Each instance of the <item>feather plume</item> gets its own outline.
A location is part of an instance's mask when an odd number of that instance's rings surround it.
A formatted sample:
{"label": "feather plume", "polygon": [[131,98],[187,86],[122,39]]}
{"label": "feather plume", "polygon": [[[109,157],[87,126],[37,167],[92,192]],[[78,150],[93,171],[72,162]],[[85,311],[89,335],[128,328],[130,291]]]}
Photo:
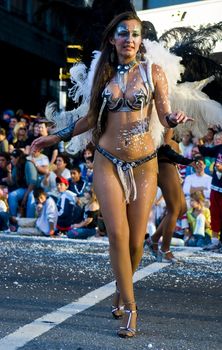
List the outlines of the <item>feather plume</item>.
{"label": "feather plume", "polygon": [[211,125],[218,125],[222,126],[222,105],[216,101],[211,99],[203,92],[201,90],[207,83],[212,81],[213,77],[209,78],[199,82],[187,82],[182,84],[178,84],[176,88],[172,92],[170,98],[172,110],[176,111],[180,110],[184,111],[187,115],[192,117],[195,121],[190,121],[184,124],[179,125],[175,128],[175,132],[178,136],[182,136],[183,131],[188,130],[192,130],[193,135],[197,137],[202,137],[206,134],[207,128]]}

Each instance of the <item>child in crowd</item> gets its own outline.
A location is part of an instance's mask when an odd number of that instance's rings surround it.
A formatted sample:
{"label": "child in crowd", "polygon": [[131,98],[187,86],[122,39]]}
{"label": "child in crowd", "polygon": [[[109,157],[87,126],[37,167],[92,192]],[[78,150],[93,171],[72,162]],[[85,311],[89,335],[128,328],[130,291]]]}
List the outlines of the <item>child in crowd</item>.
{"label": "child in crowd", "polygon": [[71,170],[71,177],[69,180],[69,190],[76,194],[77,198],[77,201],[80,206],[83,206],[84,204],[85,197],[84,196],[85,190],[86,192],[89,188],[88,182],[82,178],[81,170],[79,166],[73,166]]}
{"label": "child in crowd", "polygon": [[76,195],[68,189],[69,185],[69,183],[67,179],[61,176],[57,176],[59,177],[56,177],[57,189],[60,195],[60,196],[57,202],[58,214],[57,230],[63,232],[65,232],[71,229],[71,225],[75,223],[79,223],[82,219],[82,211],[81,207],[77,204]]}
{"label": "child in crowd", "polygon": [[201,247],[205,246],[211,242],[211,238],[212,232],[210,227],[211,221],[210,211],[209,208],[204,207],[205,198],[202,192],[197,191],[191,194],[191,198],[190,202],[191,208],[187,212],[187,218],[189,225],[189,236],[186,242],[186,246],[192,246]]}
{"label": "child in crowd", "polygon": [[92,184],[93,180],[93,161],[94,159],[92,155],[91,157],[87,157],[86,160],[86,165],[87,169],[85,179],[88,183]]}
{"label": "child in crowd", "polygon": [[9,220],[8,205],[6,196],[3,189],[1,187],[0,190],[0,231],[7,231],[9,227]]}
{"label": "child in crowd", "polygon": [[85,180],[86,179],[87,169],[86,159],[90,157],[94,157],[94,154],[95,148],[91,143],[87,145],[83,153],[83,160],[84,158],[83,162],[80,162],[79,166],[81,171],[82,177]]}
{"label": "child in crowd", "polygon": [[38,210],[40,208],[38,215],[38,217],[36,223],[36,228],[40,231],[41,231],[43,235],[52,237],[55,236],[55,232],[58,218],[58,213],[57,208],[55,202],[51,197],[47,197],[47,195],[44,191],[44,190],[40,188],[36,188],[33,192],[35,199],[37,202],[37,206]]}
{"label": "child in crowd", "polygon": [[214,147],[199,146],[199,150],[201,154],[205,157],[207,156],[215,158],[215,161],[213,171],[211,187],[210,200],[211,221],[212,235],[212,241],[210,245],[204,249],[206,250],[213,251],[221,248],[222,246],[220,241],[219,241],[221,233],[222,229],[222,170],[222,132],[218,132],[216,140],[214,141],[215,145]]}
{"label": "child in crowd", "polygon": [[77,223],[73,224],[71,229],[67,232],[67,236],[70,238],[87,239],[88,237],[95,236],[96,234],[97,221],[99,212],[99,205],[95,194],[93,190],[91,190],[86,192],[85,191],[84,195],[87,201],[87,203],[84,207],[83,220],[79,223]]}

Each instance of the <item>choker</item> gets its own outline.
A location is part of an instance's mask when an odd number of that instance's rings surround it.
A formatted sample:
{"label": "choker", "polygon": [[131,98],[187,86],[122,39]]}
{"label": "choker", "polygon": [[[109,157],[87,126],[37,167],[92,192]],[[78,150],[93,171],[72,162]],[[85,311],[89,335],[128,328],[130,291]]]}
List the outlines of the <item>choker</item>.
{"label": "choker", "polygon": [[117,72],[122,75],[123,74],[127,73],[125,72],[129,72],[129,71],[132,67],[136,65],[137,61],[135,60],[132,61],[126,64],[119,64],[117,67]]}

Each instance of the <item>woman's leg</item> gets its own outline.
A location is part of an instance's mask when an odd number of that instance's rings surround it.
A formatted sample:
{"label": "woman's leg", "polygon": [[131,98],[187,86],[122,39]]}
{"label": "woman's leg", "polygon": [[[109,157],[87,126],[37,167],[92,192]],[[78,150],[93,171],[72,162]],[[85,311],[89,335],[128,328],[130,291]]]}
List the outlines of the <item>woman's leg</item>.
{"label": "woman's leg", "polygon": [[134,170],[134,175],[136,183],[137,189],[137,199],[130,202],[127,208],[127,213],[129,226],[130,242],[130,252],[132,267],[132,273],[135,272],[141,260],[143,252],[144,238],[145,237],[147,224],[152,206],[156,195],[157,187],[157,166],[156,159],[154,159],[135,169]]}
{"label": "woman's leg", "polygon": [[96,152],[94,163],[94,177],[93,182],[96,195],[99,202],[100,208],[108,235],[110,246],[110,256],[113,270],[124,304],[134,302],[134,297],[132,277],[132,269],[129,245],[129,230],[125,198],[124,193],[115,166],[106,158]]}
{"label": "woman's leg", "polygon": [[160,163],[159,167],[158,184],[162,191],[166,204],[167,212],[165,216],[158,227],[156,233],[152,237],[153,242],[158,242],[161,236],[163,236],[162,243],[162,248],[161,248],[163,252],[169,251],[172,237],[176,224],[178,217],[182,215],[186,210],[186,204],[180,181],[176,167],[172,164],[166,163]]}
{"label": "woman's leg", "polygon": [[94,188],[100,204],[101,211],[109,237],[111,262],[118,287],[125,306],[125,312],[121,327],[117,335],[123,337],[130,337],[135,334],[136,322],[137,317],[133,286],[133,274],[140,262],[143,250],[143,245],[148,217],[156,194],[157,176],[157,166],[156,159],[146,163],[138,168],[134,169],[134,175],[137,188],[137,198],[135,202],[131,200],[130,204],[126,205],[124,192],[115,168],[112,163],[102,156],[96,153],[94,164]]}

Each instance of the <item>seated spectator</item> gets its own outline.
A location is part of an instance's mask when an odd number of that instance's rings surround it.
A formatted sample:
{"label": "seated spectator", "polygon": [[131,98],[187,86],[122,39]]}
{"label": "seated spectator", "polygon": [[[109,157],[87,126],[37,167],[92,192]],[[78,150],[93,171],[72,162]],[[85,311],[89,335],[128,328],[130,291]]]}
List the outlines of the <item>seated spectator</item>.
{"label": "seated spectator", "polygon": [[95,148],[91,143],[87,145],[83,153],[83,161],[79,163],[79,166],[81,170],[82,178],[85,180],[87,180],[86,176],[87,172],[86,158],[90,157],[94,157],[94,154]]}
{"label": "seated spectator", "polygon": [[14,129],[16,125],[18,122],[18,120],[16,116],[14,116],[10,118],[8,131],[7,132],[7,139],[10,145],[11,144],[12,144],[14,137]]}
{"label": "seated spectator", "polygon": [[84,200],[82,199],[85,199],[84,194],[87,189],[88,189],[88,182],[82,179],[81,171],[79,166],[73,166],[71,170],[71,177],[69,180],[69,190],[75,193],[77,197],[78,201],[78,202],[81,206],[84,204]]}
{"label": "seated spectator", "polygon": [[193,136],[191,131],[184,131],[182,135],[181,142],[179,142],[179,148],[182,155],[187,158],[192,159],[192,157],[191,152],[193,147],[193,143],[192,140]]}
{"label": "seated spectator", "polygon": [[210,202],[211,219],[212,237],[212,243],[205,249],[208,250],[213,251],[221,248],[221,241],[220,243],[222,228],[222,219],[221,221],[222,215],[222,144],[219,138],[218,144],[213,147],[199,146],[199,151],[203,156],[207,156],[214,157],[215,161],[213,171],[211,187]]}
{"label": "seated spectator", "polygon": [[216,132],[213,128],[209,127],[207,130],[207,132],[205,136],[204,134],[203,141],[205,146],[208,147],[213,147],[214,145],[214,136]]}
{"label": "seated spectator", "polygon": [[57,190],[56,177],[59,176],[63,177],[67,179],[70,179],[71,175],[70,171],[68,168],[70,163],[69,158],[66,154],[62,153],[57,156],[54,170],[48,171],[45,175],[43,179],[42,178],[41,186],[46,192],[51,193],[57,193]]}
{"label": "seated spectator", "polygon": [[38,187],[39,187],[41,182],[44,177],[49,171],[49,162],[48,157],[41,152],[39,151],[33,151],[27,156],[27,160],[31,161],[35,166],[37,170],[38,174]]}
{"label": "seated spectator", "polygon": [[18,215],[25,216],[29,218],[35,218],[35,202],[33,194],[33,189],[37,186],[38,180],[38,173],[36,168],[33,162],[29,161],[24,153],[20,149],[15,149],[11,154],[11,161],[13,166],[11,175],[9,181],[16,186],[16,189],[9,193],[8,199],[9,207],[10,219],[12,224],[12,230],[16,230],[16,218]]}
{"label": "seated spectator", "polygon": [[58,214],[58,218],[57,227],[58,231],[65,232],[66,232],[71,229],[71,225],[74,223],[79,223],[82,219],[82,211],[81,207],[77,204],[76,199],[76,195],[72,192],[68,190],[69,183],[68,180],[63,177],[59,176],[61,177],[56,177],[57,188],[60,195],[60,196],[57,202]]}
{"label": "seated spectator", "polygon": [[[194,146],[192,139],[193,139],[193,136],[191,131],[187,130],[188,131],[184,131],[182,134],[181,140],[178,145],[179,145],[179,150],[182,155],[187,158],[192,159],[192,154],[191,154],[193,146]],[[191,168],[189,165],[185,165],[179,164],[178,167],[181,177],[183,181],[187,175],[190,174]]]}
{"label": "seated spectator", "polygon": [[3,186],[8,186],[7,179],[11,170],[10,159],[10,154],[6,152],[1,152],[0,155],[0,185]]}
{"label": "seated spectator", "polygon": [[36,121],[33,123],[33,127],[31,131],[29,129],[27,144],[25,151],[26,154],[30,154],[30,147],[33,141],[40,136],[39,128],[39,124],[38,121]]}
{"label": "seated spectator", "polygon": [[67,233],[68,238],[81,239],[86,239],[92,236],[95,236],[96,234],[97,223],[99,211],[99,205],[95,194],[93,190],[91,190],[84,193],[84,195],[87,199],[87,203],[84,207],[84,209],[83,218],[81,222],[71,225],[71,228]]}
{"label": "seated spectator", "polygon": [[[58,153],[58,144],[57,146],[56,144],[49,147],[44,148],[42,151],[42,153],[46,155],[48,157],[49,161],[49,165],[50,169],[54,170],[54,165],[57,159]],[[39,136],[47,136],[48,134],[48,130],[45,121],[44,121],[40,119],[39,122]]]}
{"label": "seated spectator", "polygon": [[92,155],[91,157],[87,157],[86,160],[86,167],[87,167],[85,179],[88,183],[92,184],[93,180],[93,161],[94,159]]}
{"label": "seated spectator", "polygon": [[187,176],[184,181],[183,186],[183,190],[186,197],[188,208],[190,208],[190,196],[193,192],[202,191],[202,192],[207,201],[210,197],[211,187],[212,176],[206,174],[205,171],[205,162],[203,157],[201,156],[195,158],[196,164],[194,168],[195,169],[195,173]]}
{"label": "seated spectator", "polygon": [[[31,117],[27,114],[21,113],[19,116],[19,120],[27,130],[28,132],[30,124],[31,120]],[[18,115],[17,113],[18,111],[15,113]]]}
{"label": "seated spectator", "polygon": [[187,212],[187,218],[189,225],[189,238],[187,239],[185,238],[187,246],[191,246],[202,247],[207,245],[211,242],[211,238],[212,232],[210,227],[211,221],[210,210],[204,206],[205,199],[202,192],[195,192],[191,194],[190,204],[191,208]]}
{"label": "seated spectator", "polygon": [[12,117],[14,117],[15,114],[13,110],[8,109],[8,110],[3,111],[3,113],[0,117],[0,126],[6,130],[6,134],[9,128],[9,124],[11,116]]}
{"label": "seated spectator", "polygon": [[5,129],[1,128],[0,129],[0,153],[3,152],[8,152],[8,141],[6,137],[6,133]]}
{"label": "seated spectator", "polygon": [[26,127],[22,125],[22,122],[18,122],[15,127],[14,130],[14,138],[12,143],[13,143],[14,148],[19,149],[21,149],[24,153],[25,151],[25,149],[28,144],[28,132]]}
{"label": "seated spectator", "polygon": [[0,187],[0,231],[7,231],[9,227],[9,219],[8,206],[7,199],[5,195],[3,190]]}
{"label": "seated spectator", "polygon": [[[209,127],[207,130],[207,134],[203,137],[202,141],[203,141],[204,146],[209,147],[213,147],[214,145],[214,137],[216,133],[216,132],[213,128]],[[213,166],[215,159],[215,158],[207,156],[204,157],[206,166],[205,171],[206,174],[212,175],[213,171]]]}
{"label": "seated spectator", "polygon": [[37,204],[41,206],[41,210],[39,211],[38,216],[36,223],[36,227],[43,235],[52,237],[55,236],[56,227],[58,218],[58,213],[55,201],[50,197],[49,198],[42,188],[35,188],[33,192],[35,200],[36,200]]}

